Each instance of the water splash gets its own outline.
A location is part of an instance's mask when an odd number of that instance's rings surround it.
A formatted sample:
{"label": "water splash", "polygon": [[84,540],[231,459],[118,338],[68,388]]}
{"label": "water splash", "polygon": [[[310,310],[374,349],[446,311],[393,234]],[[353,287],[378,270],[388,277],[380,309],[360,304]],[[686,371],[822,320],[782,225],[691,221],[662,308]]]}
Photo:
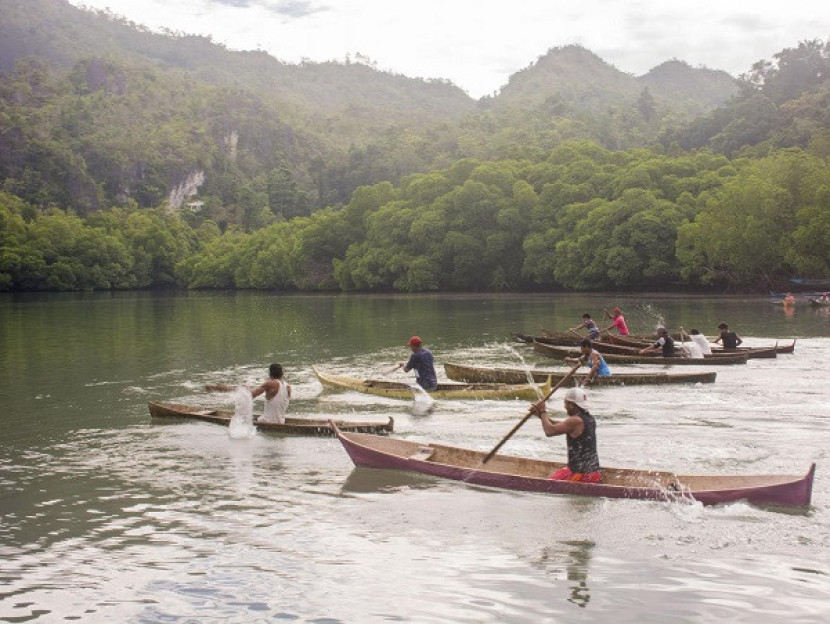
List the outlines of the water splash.
{"label": "water splash", "polygon": [[413,404],[410,410],[410,413],[415,416],[425,416],[430,414],[434,410],[435,402],[433,398],[421,387],[417,384],[412,384],[409,386],[413,393]]}
{"label": "water splash", "polygon": [[234,415],[229,424],[229,436],[233,439],[250,439],[256,435],[256,428],[253,424],[253,399],[249,390],[245,386],[240,386],[235,390],[234,401]]}
{"label": "water splash", "polygon": [[521,369],[525,374],[528,384],[534,387],[537,395],[540,400],[545,398],[545,393],[542,389],[534,380],[530,365],[528,365],[524,357],[513,345],[505,343],[497,343],[497,345],[519,360]]}

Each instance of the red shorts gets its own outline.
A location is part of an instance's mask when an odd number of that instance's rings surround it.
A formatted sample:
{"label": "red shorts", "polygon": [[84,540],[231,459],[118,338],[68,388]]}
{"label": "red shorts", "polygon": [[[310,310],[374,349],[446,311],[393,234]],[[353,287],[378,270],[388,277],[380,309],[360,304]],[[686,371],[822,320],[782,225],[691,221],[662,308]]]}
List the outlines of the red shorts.
{"label": "red shorts", "polygon": [[574,473],[567,467],[563,467],[547,478],[550,480],[557,480],[577,482],[598,483],[601,478],[601,473],[600,471],[585,473]]}

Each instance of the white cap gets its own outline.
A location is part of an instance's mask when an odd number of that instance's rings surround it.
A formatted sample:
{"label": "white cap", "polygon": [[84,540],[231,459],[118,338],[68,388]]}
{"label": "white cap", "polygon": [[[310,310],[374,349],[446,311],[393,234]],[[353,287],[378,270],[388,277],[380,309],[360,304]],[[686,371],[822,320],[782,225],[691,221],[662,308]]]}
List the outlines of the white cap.
{"label": "white cap", "polygon": [[588,398],[585,390],[581,387],[573,387],[568,390],[565,395],[564,400],[571,402],[583,409],[588,410]]}

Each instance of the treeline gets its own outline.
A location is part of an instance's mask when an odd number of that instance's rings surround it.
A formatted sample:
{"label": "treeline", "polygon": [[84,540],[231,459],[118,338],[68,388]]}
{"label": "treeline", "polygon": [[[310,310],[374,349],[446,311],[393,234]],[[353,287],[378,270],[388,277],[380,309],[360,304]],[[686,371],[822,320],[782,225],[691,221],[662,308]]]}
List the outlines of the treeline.
{"label": "treeline", "polygon": [[775,151],[760,159],[734,159],[704,151],[675,157],[642,150],[614,152],[587,141],[559,145],[543,160],[459,161],[443,171],[409,176],[398,186],[387,182],[359,188],[346,206],[274,223],[250,233],[234,227],[223,232],[216,222],[196,213],[179,214],[160,209],[114,208],[81,218],[57,210],[43,211],[7,193],[0,194],[0,287],[7,290],[64,290],[161,287],[310,290],[403,291],[573,289],[577,290],[710,287],[739,289],[768,288],[790,274],[830,275],[830,174],[826,161],[798,148]]}

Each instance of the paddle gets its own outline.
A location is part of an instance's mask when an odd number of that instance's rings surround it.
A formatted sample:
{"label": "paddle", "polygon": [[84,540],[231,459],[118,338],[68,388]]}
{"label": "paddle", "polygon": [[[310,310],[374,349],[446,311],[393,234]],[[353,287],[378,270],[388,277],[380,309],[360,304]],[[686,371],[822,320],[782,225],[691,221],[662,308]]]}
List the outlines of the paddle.
{"label": "paddle", "polygon": [[221,384],[209,384],[204,386],[204,390],[211,392],[231,392],[235,391],[238,386],[232,386]]}
{"label": "paddle", "polygon": [[[534,413],[531,409],[510,431],[485,457],[482,461],[482,464],[487,463],[496,453],[523,425]],[[543,400],[546,401],[553,395],[555,391],[561,387],[572,377],[582,364],[580,361],[569,371],[565,377],[550,390]]]}
{"label": "paddle", "polygon": [[383,369],[381,369],[380,373],[384,375],[386,375],[390,374],[394,372],[403,366],[403,365],[404,364],[400,363],[393,366]]}

